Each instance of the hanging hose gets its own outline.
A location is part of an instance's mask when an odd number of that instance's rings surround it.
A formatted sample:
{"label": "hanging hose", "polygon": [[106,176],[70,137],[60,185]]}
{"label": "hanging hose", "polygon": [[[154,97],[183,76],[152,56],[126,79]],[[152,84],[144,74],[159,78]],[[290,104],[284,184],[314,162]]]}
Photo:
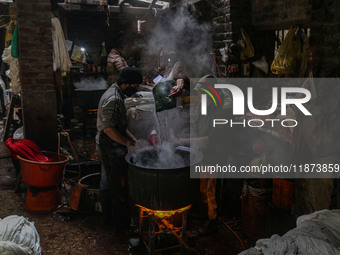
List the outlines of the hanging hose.
{"label": "hanging hose", "polygon": [[222,71],[219,67],[216,61],[216,58],[214,53],[213,57],[214,63],[217,68],[219,75],[224,77],[228,77],[227,73],[222,72]]}
{"label": "hanging hose", "polygon": [[231,227],[227,224],[219,217],[218,216],[218,220],[219,220],[233,233],[237,238],[240,242],[243,250],[242,251],[246,250],[245,249],[245,248],[244,244],[242,240]]}
{"label": "hanging hose", "polygon": [[79,160],[77,155],[75,151],[69,136],[69,133],[67,132],[62,132],[58,133],[58,154],[60,154],[60,135],[66,136],[67,138],[68,143],[71,149],[78,166],[78,172],[74,171],[70,171],[68,170],[67,172],[77,173],[77,176],[68,180],[72,181],[72,179],[77,180],[78,180],[81,175],[81,169]]}

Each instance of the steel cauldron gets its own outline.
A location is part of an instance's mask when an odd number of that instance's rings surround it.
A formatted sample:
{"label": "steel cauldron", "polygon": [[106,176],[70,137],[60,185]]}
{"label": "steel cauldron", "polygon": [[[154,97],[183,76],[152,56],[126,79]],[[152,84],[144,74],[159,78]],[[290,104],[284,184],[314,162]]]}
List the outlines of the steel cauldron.
{"label": "steel cauldron", "polygon": [[[185,207],[193,203],[199,192],[199,184],[198,180],[190,179],[190,150],[177,147],[173,155],[169,155],[170,158],[168,162],[179,163],[178,165],[170,163],[162,164],[158,164],[159,157],[164,158],[164,154],[159,154],[157,150],[153,147],[149,147],[130,152],[128,153],[125,158],[128,164],[128,178],[130,195],[134,203],[153,210],[173,210]],[[201,155],[197,155],[195,161],[199,162],[202,158]]]}

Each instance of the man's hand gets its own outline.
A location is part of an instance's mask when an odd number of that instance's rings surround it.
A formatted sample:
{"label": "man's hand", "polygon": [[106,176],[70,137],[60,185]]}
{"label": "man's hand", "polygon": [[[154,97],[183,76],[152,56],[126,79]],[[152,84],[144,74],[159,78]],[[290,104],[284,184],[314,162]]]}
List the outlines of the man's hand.
{"label": "man's hand", "polygon": [[128,140],[126,144],[126,146],[128,150],[129,151],[133,151],[134,150],[135,142],[130,140]]}
{"label": "man's hand", "polygon": [[176,97],[180,95],[183,89],[184,85],[184,80],[182,79],[177,79],[176,81],[176,85],[172,88],[169,95],[168,96],[169,98],[174,97]]}

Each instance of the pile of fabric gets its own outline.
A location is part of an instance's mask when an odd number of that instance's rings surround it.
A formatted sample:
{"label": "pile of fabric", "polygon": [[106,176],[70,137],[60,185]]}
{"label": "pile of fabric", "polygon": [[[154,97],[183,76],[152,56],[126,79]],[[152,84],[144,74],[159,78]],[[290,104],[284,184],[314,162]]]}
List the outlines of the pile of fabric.
{"label": "pile of fabric", "polygon": [[24,217],[15,215],[12,215],[0,220],[0,253],[3,255],[29,255],[41,255],[40,237],[34,225],[34,223],[29,221]]}
{"label": "pile of fabric", "polygon": [[50,161],[50,159],[44,155],[42,151],[40,149],[33,141],[26,139],[18,139],[8,138],[5,143],[8,148],[11,152],[12,153],[12,157],[16,159],[18,155],[23,158],[29,160],[41,162],[45,162]]}
{"label": "pile of fabric", "polygon": [[9,65],[9,69],[6,72],[6,76],[10,78],[11,82],[10,83],[10,87],[12,92],[17,95],[18,94],[21,92],[21,86],[19,74],[19,63],[18,58],[14,58],[11,54],[11,46],[12,48],[11,44],[9,47],[5,48],[2,56],[2,60]]}
{"label": "pile of fabric", "polygon": [[239,254],[240,255],[270,255],[274,254],[279,255],[315,255],[324,254],[333,255],[340,254],[340,210],[321,210],[308,215],[300,216],[297,220],[297,227],[291,230],[281,237],[275,234],[268,239],[261,239],[256,242],[256,246]]}

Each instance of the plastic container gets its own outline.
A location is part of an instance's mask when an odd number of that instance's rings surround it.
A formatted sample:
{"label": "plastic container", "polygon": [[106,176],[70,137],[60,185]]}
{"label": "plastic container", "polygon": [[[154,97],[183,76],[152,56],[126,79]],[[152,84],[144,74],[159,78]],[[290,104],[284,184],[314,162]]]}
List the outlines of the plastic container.
{"label": "plastic container", "polygon": [[68,156],[51,152],[45,152],[43,153],[53,161],[49,162],[40,162],[28,160],[18,156],[22,177],[23,182],[29,186],[42,188],[51,187],[57,186],[61,181],[63,176],[65,165],[69,160]]}
{"label": "plastic container", "polygon": [[161,82],[155,85],[153,89],[153,92],[155,103],[156,112],[162,112],[160,111],[171,109],[176,107],[176,99],[174,98],[169,98],[168,95],[169,95],[171,90],[176,84],[174,80],[166,80],[168,81]]}
{"label": "plastic container", "polygon": [[80,179],[78,183],[86,186],[82,189],[79,206],[79,210],[90,212],[98,211],[97,206],[100,202],[100,173],[95,173],[85,176]]}
{"label": "plastic container", "polygon": [[273,178],[273,186],[272,201],[274,205],[281,209],[285,210],[290,211],[292,207],[294,196],[294,191],[295,185],[293,180],[289,180],[276,178]]}
{"label": "plastic container", "polygon": [[34,213],[40,213],[49,212],[55,210],[61,204],[61,200],[60,191],[58,187],[56,187],[49,189],[35,189],[30,187],[27,192],[26,202],[25,205],[24,209],[27,211]]}
{"label": "plastic container", "polygon": [[152,146],[157,144],[158,139],[157,138],[157,131],[155,130],[154,129],[151,133],[151,134],[148,141],[148,146]]}

